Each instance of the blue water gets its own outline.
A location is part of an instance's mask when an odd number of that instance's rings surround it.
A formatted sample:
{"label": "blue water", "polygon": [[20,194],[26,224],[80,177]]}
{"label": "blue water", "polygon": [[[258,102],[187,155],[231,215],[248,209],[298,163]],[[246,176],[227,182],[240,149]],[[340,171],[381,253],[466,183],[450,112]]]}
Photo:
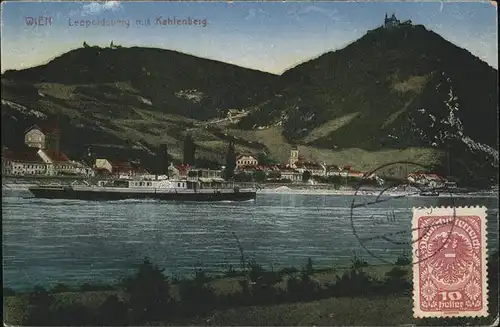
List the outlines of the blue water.
{"label": "blue water", "polygon": [[[498,248],[498,198],[457,198],[453,199],[424,197],[401,198],[357,208],[351,211],[351,204],[354,198],[356,204],[376,199],[370,197],[294,194],[259,194],[255,201],[235,203],[180,203],[149,201],[94,202],[24,198],[17,195],[2,197],[4,287],[27,289],[37,285],[49,287],[57,283],[76,285],[86,282],[98,283],[115,281],[133,271],[146,255],[171,276],[184,276],[193,274],[194,268],[202,268],[213,273],[222,273],[228,263],[239,268],[240,258],[236,236],[240,242],[246,258],[252,258],[267,267],[303,266],[310,256],[316,266],[349,265],[354,253],[368,262],[375,264],[393,261],[404,252],[410,250],[411,208],[416,206],[459,205],[485,205],[488,209],[488,247]],[[391,243],[375,236],[398,232]],[[358,240],[371,238],[362,245]]]}

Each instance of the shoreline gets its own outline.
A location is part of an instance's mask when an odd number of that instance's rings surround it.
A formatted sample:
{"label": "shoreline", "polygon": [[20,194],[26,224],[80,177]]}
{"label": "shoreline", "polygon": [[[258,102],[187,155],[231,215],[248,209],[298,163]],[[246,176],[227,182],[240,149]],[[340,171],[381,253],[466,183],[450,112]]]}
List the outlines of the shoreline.
{"label": "shoreline", "polygon": [[[498,197],[498,193],[494,191],[475,191],[469,192],[465,191],[457,192],[442,192],[437,195],[426,196],[420,195],[418,190],[412,191],[386,191],[383,189],[363,190],[347,189],[341,189],[339,190],[320,187],[303,187],[299,186],[293,188],[280,186],[275,188],[265,187],[257,190],[257,194],[264,195],[280,194],[283,195],[320,195],[343,196],[377,196],[381,195],[385,197],[421,197],[426,198],[447,197],[451,196],[459,198],[462,197],[475,197],[494,198]],[[7,183],[3,182],[2,187],[5,196],[5,192],[29,192],[29,188],[39,185],[35,183]]]}

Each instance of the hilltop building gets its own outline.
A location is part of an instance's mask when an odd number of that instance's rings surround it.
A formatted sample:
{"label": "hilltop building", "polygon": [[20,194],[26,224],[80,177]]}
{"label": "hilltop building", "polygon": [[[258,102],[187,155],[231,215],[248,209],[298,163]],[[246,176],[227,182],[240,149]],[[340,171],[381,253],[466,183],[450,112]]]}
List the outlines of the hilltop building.
{"label": "hilltop building", "polygon": [[387,13],[385,14],[384,27],[387,28],[398,27],[401,23],[396,17],[394,12],[391,17],[388,17]]}
{"label": "hilltop building", "polygon": [[412,26],[412,22],[411,20],[407,20],[402,22],[398,19],[396,17],[394,12],[391,16],[392,17],[388,17],[387,13],[386,13],[383,27],[386,28],[395,28],[403,26]]}

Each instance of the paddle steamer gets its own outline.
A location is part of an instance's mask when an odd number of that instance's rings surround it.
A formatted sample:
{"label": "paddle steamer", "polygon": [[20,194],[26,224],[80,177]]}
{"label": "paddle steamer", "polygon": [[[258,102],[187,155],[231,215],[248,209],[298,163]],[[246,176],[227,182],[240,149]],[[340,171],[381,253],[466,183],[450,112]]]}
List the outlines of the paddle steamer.
{"label": "paddle steamer", "polygon": [[30,187],[29,190],[36,198],[57,199],[65,199],[106,201],[115,200],[138,199],[176,200],[181,201],[242,201],[255,199],[256,195],[256,189],[242,189],[232,183],[219,178],[212,179],[200,178],[193,180],[169,179],[161,179],[157,177],[155,180],[120,180],[98,181],[97,185],[92,185],[87,182],[83,185],[62,185],[38,186]]}

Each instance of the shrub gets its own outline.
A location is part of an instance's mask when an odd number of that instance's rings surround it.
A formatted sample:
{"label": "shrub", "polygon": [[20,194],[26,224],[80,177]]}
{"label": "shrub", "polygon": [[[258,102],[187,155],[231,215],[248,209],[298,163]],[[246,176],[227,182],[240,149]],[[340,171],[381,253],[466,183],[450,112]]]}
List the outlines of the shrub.
{"label": "shrub", "polygon": [[153,321],[162,319],[168,316],[171,312],[171,299],[169,291],[170,287],[167,279],[163,274],[163,270],[154,265],[150,262],[149,258],[145,258],[143,262],[139,267],[137,272],[134,276],[127,278],[124,282],[125,287],[130,296],[129,300],[132,317],[131,319],[132,323],[142,323],[148,321]]}
{"label": "shrub", "polygon": [[265,304],[274,303],[277,299],[278,293],[279,293],[275,286],[278,283],[282,282],[282,277],[280,273],[272,271],[267,271],[260,265],[255,262],[255,260],[251,260],[253,261],[248,262],[248,267],[249,271],[248,276],[250,280],[251,289],[250,290],[254,302],[260,304]]}
{"label": "shrub", "polygon": [[102,285],[98,284],[84,283],[78,288],[82,291],[99,291],[112,290],[115,288],[111,285]]}
{"label": "shrub", "polygon": [[305,269],[308,275],[310,275],[314,273],[314,271],[313,262],[311,258],[308,258],[308,261]]}
{"label": "shrub", "polygon": [[71,288],[67,285],[62,283],[58,283],[52,288],[51,292],[54,293],[70,292],[71,290]]}
{"label": "shrub", "polygon": [[395,264],[400,266],[407,265],[411,264],[412,262],[410,258],[406,252],[403,253],[403,254],[399,256],[395,262]]}
{"label": "shrub", "polygon": [[335,284],[329,286],[329,291],[331,296],[356,296],[373,294],[377,291],[378,283],[374,279],[361,269],[352,269],[349,271],[344,272],[342,276],[337,276]]}
{"label": "shrub", "polygon": [[186,280],[180,283],[179,290],[181,301],[182,310],[184,314],[204,314],[216,307],[216,298],[214,289],[210,286],[206,284],[208,280],[204,272],[200,269],[196,269],[194,278],[190,280]]}
{"label": "shrub", "polygon": [[77,325],[82,326],[95,324],[95,319],[93,311],[89,308],[81,304],[77,303],[73,303],[68,305],[59,305],[52,309],[52,321],[53,325],[64,326],[73,326]]}
{"label": "shrub", "polygon": [[294,276],[290,277],[287,281],[287,301],[304,301],[311,300],[316,298],[320,295],[319,292],[321,289],[320,284],[312,280],[306,269],[301,274],[300,278]]}
{"label": "shrub", "polygon": [[352,268],[356,269],[366,267],[370,265],[363,259],[357,256],[355,252],[354,254],[354,258],[350,261],[352,261]]}
{"label": "shrub", "polygon": [[295,267],[287,267],[283,268],[278,272],[282,275],[286,275],[298,273],[299,271],[300,270]]}
{"label": "shrub", "polygon": [[412,285],[407,278],[408,271],[399,267],[395,267],[386,273],[385,277],[384,284],[381,290],[383,293],[394,294],[403,294],[408,295],[412,289]]}
{"label": "shrub", "polygon": [[120,301],[116,295],[111,295],[104,301],[98,309],[97,317],[97,321],[99,325],[110,326],[115,326],[126,325],[128,322],[128,307],[127,303]]}
{"label": "shrub", "polygon": [[12,296],[16,295],[16,292],[11,288],[5,287],[7,288],[3,288],[3,293],[4,297],[7,296]]}
{"label": "shrub", "polygon": [[235,269],[234,266],[229,264],[230,265],[227,265],[225,270],[224,273],[224,277],[231,277],[242,276],[244,273],[241,271]]}
{"label": "shrub", "polygon": [[53,296],[47,292],[44,288],[39,286],[35,286],[33,291],[28,295],[29,311],[28,316],[26,321],[26,325],[33,326],[47,326],[53,324],[52,318],[50,314],[54,301]]}

